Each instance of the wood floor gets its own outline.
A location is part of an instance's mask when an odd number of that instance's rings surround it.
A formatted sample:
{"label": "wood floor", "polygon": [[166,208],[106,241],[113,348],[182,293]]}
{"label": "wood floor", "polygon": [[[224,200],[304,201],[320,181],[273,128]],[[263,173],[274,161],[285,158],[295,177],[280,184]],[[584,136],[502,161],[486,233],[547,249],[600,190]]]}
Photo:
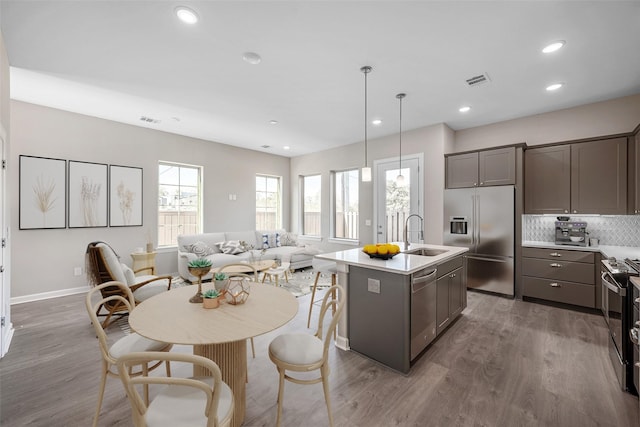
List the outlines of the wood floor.
{"label": "wood floor", "polygon": [[[470,292],[464,315],[416,362],[408,376],[397,374],[357,354],[331,348],[331,391],[334,417],[336,426],[615,426],[639,426],[638,399],[619,390],[607,353],[605,327],[601,316]],[[0,362],[0,426],[90,426],[98,389],[99,350],[84,307],[83,294],[55,299],[12,306],[12,319],[16,330],[9,353]],[[276,414],[277,374],[267,355],[267,345],[276,334],[288,330],[306,330],[307,296],[299,299],[301,308],[295,319],[278,331],[255,339],[257,358],[249,358],[246,426],[274,426]],[[321,385],[305,386],[286,383],[282,426],[327,426],[328,422]],[[131,426],[130,409],[120,382],[109,378],[99,426]],[[108,328],[110,336],[118,337],[123,332],[116,326]],[[176,347],[175,351],[192,351],[187,347]]]}

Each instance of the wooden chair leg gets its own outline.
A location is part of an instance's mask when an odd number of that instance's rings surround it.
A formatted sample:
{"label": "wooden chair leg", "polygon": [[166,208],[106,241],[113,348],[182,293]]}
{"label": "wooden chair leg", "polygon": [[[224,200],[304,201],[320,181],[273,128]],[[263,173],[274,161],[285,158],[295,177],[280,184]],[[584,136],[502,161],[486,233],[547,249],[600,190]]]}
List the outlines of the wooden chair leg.
{"label": "wooden chair leg", "polygon": [[321,369],[321,374],[323,386],[324,395],[328,412],[329,422],[330,427],[334,427],[330,400],[329,387],[329,382],[328,384],[329,376],[329,371],[327,366],[325,362],[325,365]]}
{"label": "wooden chair leg", "polygon": [[[331,276],[331,287],[335,286],[337,281],[336,277],[337,277],[335,273],[334,272]],[[335,316],[336,307],[336,303],[331,305],[332,309],[332,316]],[[334,301],[336,299],[336,295],[335,290],[333,288],[331,297]],[[334,340],[334,342],[337,338],[337,331],[336,333],[337,325],[333,332]]]}
{"label": "wooden chair leg", "polygon": [[94,417],[93,423],[93,427],[96,427],[97,425],[103,399],[106,383],[108,367],[106,362],[103,359],[102,366],[102,371],[101,380],[96,411]]}
{"label": "wooden chair leg", "polygon": [[279,385],[277,405],[277,414],[276,427],[279,427],[281,422],[282,409],[283,399],[284,381],[285,377],[285,372],[283,368],[278,367],[279,375]]}
{"label": "wooden chair leg", "polygon": [[318,271],[316,275],[316,278],[313,285],[308,316],[307,328],[311,327],[310,326],[310,320],[313,306],[314,302],[315,294],[317,288],[317,284],[321,274],[322,273]]}

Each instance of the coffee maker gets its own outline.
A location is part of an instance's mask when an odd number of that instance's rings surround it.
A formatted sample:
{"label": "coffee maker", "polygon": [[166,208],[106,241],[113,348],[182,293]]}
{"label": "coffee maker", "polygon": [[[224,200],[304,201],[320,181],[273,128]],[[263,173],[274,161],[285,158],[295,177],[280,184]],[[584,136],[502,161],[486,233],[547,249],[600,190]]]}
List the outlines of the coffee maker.
{"label": "coffee maker", "polygon": [[584,246],[588,246],[588,234],[586,230],[587,224],[586,222],[577,222],[565,220],[567,221],[555,221],[555,243],[561,245]]}

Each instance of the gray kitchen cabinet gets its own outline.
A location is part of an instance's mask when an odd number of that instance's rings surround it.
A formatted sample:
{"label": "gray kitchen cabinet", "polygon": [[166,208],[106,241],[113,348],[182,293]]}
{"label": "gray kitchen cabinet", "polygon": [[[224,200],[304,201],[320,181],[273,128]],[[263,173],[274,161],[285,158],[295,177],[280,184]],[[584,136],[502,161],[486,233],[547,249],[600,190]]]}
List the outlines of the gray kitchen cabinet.
{"label": "gray kitchen cabinet", "polygon": [[504,185],[515,184],[516,147],[508,147],[497,149],[487,150],[476,152],[452,155],[446,157],[446,188],[467,188],[471,187]]}
{"label": "gray kitchen cabinet", "polygon": [[598,253],[581,251],[554,249],[532,248],[523,247],[522,252],[522,274],[523,296],[533,298],[592,308],[599,306],[599,295],[600,291],[599,274],[600,269],[595,267],[600,258]]}
{"label": "gray kitchen cabinet", "polygon": [[525,153],[524,188],[524,211],[528,214],[564,214],[570,211],[571,149],[570,145],[557,145],[553,146],[527,149]]}
{"label": "gray kitchen cabinet", "polygon": [[627,210],[627,137],[621,137],[580,143],[549,146],[529,149],[525,153],[525,166],[524,201],[526,214],[625,214]]}
{"label": "gray kitchen cabinet", "polygon": [[460,257],[438,266],[438,278],[436,284],[436,316],[437,334],[440,334],[462,311],[466,306],[466,284],[463,279],[462,257]]}
{"label": "gray kitchen cabinet", "polygon": [[640,131],[629,139],[629,165],[628,190],[629,194],[628,205],[628,214],[640,214]]}
{"label": "gray kitchen cabinet", "polygon": [[581,213],[622,215],[627,213],[627,137],[616,138],[573,144],[571,148],[571,214]]}

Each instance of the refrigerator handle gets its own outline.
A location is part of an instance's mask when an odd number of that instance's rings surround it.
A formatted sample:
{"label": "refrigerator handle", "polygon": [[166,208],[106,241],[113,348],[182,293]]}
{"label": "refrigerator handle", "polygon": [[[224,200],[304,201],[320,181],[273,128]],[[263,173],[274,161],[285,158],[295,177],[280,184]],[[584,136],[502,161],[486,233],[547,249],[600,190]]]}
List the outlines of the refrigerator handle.
{"label": "refrigerator handle", "polygon": [[479,205],[481,201],[480,200],[480,195],[476,194],[475,196],[474,211],[474,223],[475,243],[476,247],[475,250],[477,253],[478,249],[477,247],[480,243],[480,226],[479,222],[480,218],[479,212],[480,208]]}
{"label": "refrigerator handle", "polygon": [[472,203],[472,213],[471,217],[472,221],[471,236],[471,245],[475,253],[475,235],[476,237],[475,229],[476,225],[475,218],[475,210],[476,212],[475,205],[476,201],[475,200],[476,195],[471,195]]}

